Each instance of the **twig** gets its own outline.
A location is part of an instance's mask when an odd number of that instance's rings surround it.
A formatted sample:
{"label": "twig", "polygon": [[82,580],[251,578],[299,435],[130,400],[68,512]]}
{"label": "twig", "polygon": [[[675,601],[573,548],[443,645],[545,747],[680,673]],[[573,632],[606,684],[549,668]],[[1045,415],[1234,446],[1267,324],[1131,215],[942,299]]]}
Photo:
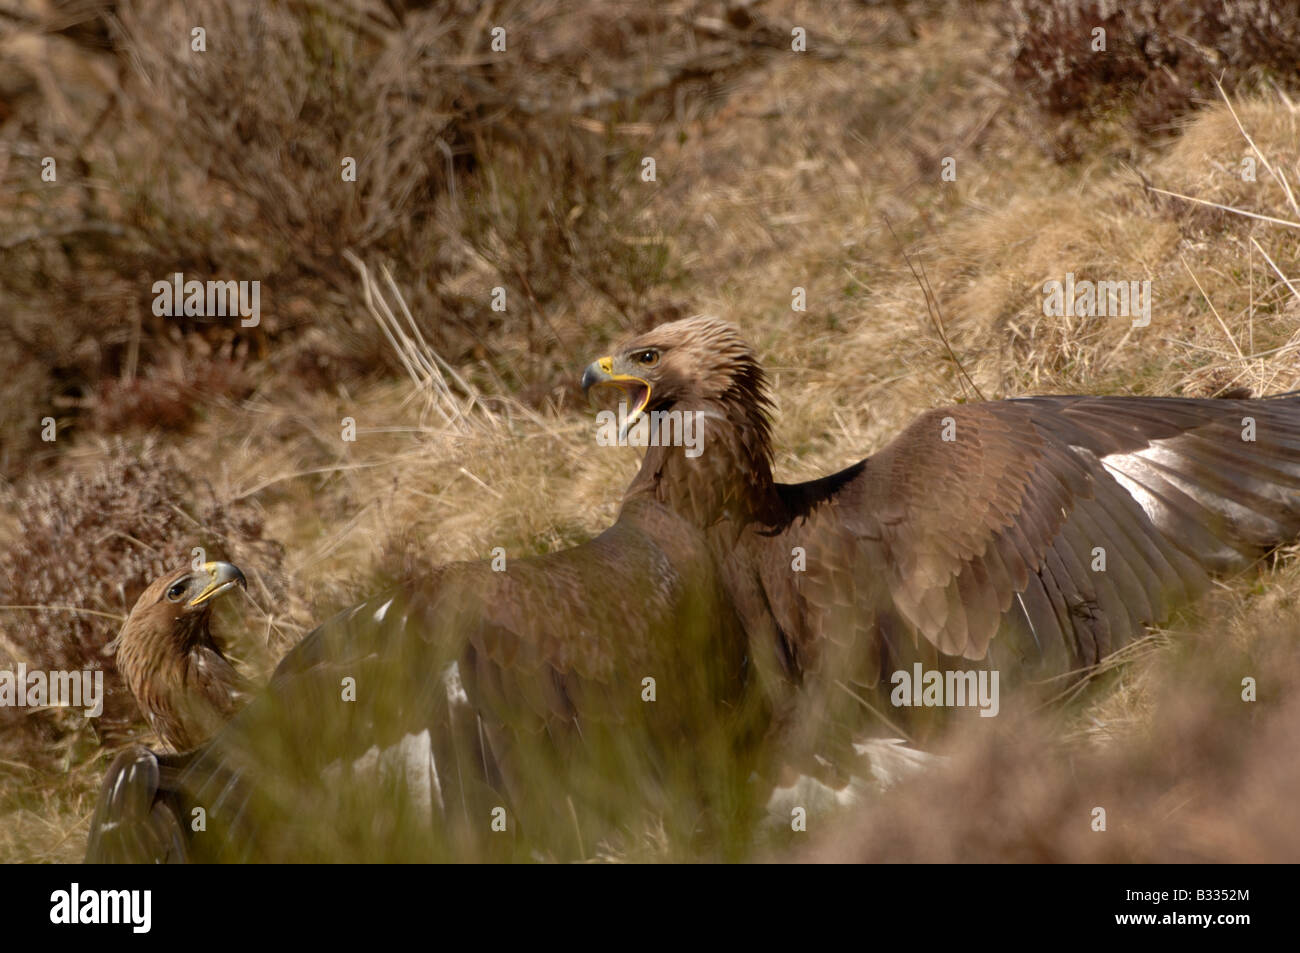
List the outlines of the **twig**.
{"label": "twig", "polygon": [[126,230],[123,226],[109,222],[84,221],[45,228],[32,229],[15,235],[0,242],[0,249],[9,250],[25,243],[45,238],[61,237],[74,234],[99,232],[119,237],[125,234]]}
{"label": "twig", "polygon": [[875,715],[893,731],[901,735],[911,744],[915,744],[913,737],[899,726],[895,724],[860,695],[852,690],[842,681],[836,680],[835,685],[843,690],[860,703],[870,712]]}
{"label": "twig", "polygon": [[0,606],[0,610],[62,611],[97,616],[112,619],[118,622],[125,622],[125,615],[110,613],[78,607],[70,606],[42,605],[17,605],[8,604]]}
{"label": "twig", "polygon": [[925,272],[923,262],[919,274],[887,215],[883,217],[908,267],[921,289],[927,305],[927,312],[935,326],[939,337],[950,359],[981,401],[987,399],[967,372],[951,346],[942,323],[941,309]]}
{"label": "twig", "polygon": [[1273,260],[1252,235],[1250,241],[1255,247],[1265,258],[1278,276],[1291,292],[1295,296],[1300,300],[1300,294],[1287,277],[1282,272]]}
{"label": "twig", "polygon": [[1300,218],[1300,207],[1289,185],[1282,174],[1271,165],[1263,153],[1257,146],[1252,138],[1246,131],[1230,101],[1217,78],[1214,81],[1216,86],[1239,130],[1268,172],[1281,184],[1290,205]]}
{"label": "twig", "polygon": [[1300,229],[1300,223],[1247,211],[1228,206],[1147,185],[1148,190],[1183,200],[1215,208],[1235,214],[1292,228]]}
{"label": "twig", "polygon": [[1181,253],[1180,260],[1191,277],[1197,288],[1206,301],[1237,355],[1241,359],[1245,361],[1245,357],[1214,305],[1212,301],[1201,285],[1199,281]]}

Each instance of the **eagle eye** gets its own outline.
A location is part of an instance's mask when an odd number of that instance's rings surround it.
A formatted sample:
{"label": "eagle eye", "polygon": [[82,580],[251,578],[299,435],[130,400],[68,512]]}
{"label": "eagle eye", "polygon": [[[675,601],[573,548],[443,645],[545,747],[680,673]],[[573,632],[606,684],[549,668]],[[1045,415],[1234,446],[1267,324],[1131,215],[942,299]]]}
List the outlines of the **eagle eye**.
{"label": "eagle eye", "polygon": [[659,362],[660,356],[659,352],[654,349],[646,349],[635,353],[632,358],[638,363],[646,367],[653,367]]}
{"label": "eagle eye", "polygon": [[166,593],[166,597],[169,601],[176,602],[182,598],[188,588],[186,580],[180,580],[169,587]]}

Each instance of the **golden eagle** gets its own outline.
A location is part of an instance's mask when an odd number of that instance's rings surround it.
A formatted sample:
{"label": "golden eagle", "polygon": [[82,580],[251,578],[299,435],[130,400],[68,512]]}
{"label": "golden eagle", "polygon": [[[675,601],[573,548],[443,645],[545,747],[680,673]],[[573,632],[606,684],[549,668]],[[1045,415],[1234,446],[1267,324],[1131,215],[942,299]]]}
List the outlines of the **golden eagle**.
{"label": "golden eagle", "polygon": [[[881,451],[834,474],[796,485],[773,479],[769,387],[754,352],[731,324],[705,316],[654,327],[585,369],[583,388],[618,387],[630,408],[621,430],[648,448],[628,497],[655,499],[704,531],[783,721],[790,722],[803,754],[830,713],[858,709],[899,672],[986,668],[1002,674],[1002,684],[1088,668],[1204,589],[1210,574],[1237,571],[1300,532],[1300,395],[1255,399],[1041,396],[957,405],[924,412]],[[691,433],[695,445],[686,449],[679,435]]]}
{"label": "golden eagle", "polygon": [[[247,683],[225,656],[210,632],[211,613],[215,600],[237,587],[247,588],[243,572],[228,562],[207,562],[197,570],[181,569],[157,578],[142,592],[112,646],[118,668],[146,720],[169,751],[188,751],[209,739],[241,708],[251,694]],[[188,854],[180,823],[178,802],[168,794],[171,784],[165,757],[139,744],[122,751],[110,766],[92,824],[88,856],[101,860],[124,859],[184,860]]]}
{"label": "golden eagle", "polygon": [[197,570],[181,569],[154,580],[141,594],[113,644],[117,665],[145,718],[166,746],[175,751],[189,750],[212,737],[248,699],[249,686],[225,656],[210,632],[211,613],[215,600],[236,587],[247,588],[243,572],[228,562],[207,562]]}
{"label": "golden eagle", "polygon": [[751,690],[744,635],[725,595],[702,533],[654,500],[628,498],[613,526],[584,545],[545,556],[429,567],[318,627],[282,660],[268,686],[209,741],[186,753],[154,755],[138,747],[118,757],[104,783],[86,858],[91,861],[228,860],[398,860],[583,857],[612,844],[634,842],[659,820],[718,856],[735,849],[751,799],[747,756],[763,725],[762,702]]}

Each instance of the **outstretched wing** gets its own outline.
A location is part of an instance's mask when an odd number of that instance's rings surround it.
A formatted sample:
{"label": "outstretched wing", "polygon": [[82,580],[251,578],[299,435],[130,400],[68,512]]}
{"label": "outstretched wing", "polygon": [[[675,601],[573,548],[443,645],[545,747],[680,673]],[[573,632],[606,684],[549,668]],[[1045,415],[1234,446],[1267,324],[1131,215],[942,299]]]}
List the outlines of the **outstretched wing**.
{"label": "outstretched wing", "polygon": [[[1204,589],[1209,574],[1237,570],[1300,532],[1300,398],[1289,396],[1250,400],[1101,397],[1035,397],[946,408],[926,413],[883,450],[852,468],[817,482],[779,487],[788,507],[788,522],[747,542],[768,604],[790,668],[808,673],[853,652],[855,680],[869,684],[917,658],[938,664],[975,661],[1013,675],[1016,671],[1055,674],[1094,663]],[[806,551],[806,571],[792,571],[791,553],[798,546]]]}
{"label": "outstretched wing", "polygon": [[[206,859],[446,859],[527,856],[538,850],[558,856],[578,856],[612,831],[656,808],[681,810],[692,796],[700,810],[682,810],[694,829],[712,793],[726,789],[709,772],[744,777],[744,761],[727,755],[746,680],[745,644],[714,574],[703,535],[660,506],[636,507],[591,543],[541,558],[510,560],[496,572],[489,563],[457,564],[432,570],[323,624],[282,661],[268,688],[189,761],[177,782],[186,807],[203,807],[207,828],[190,839],[195,856]],[[702,746],[719,745],[709,767],[679,756],[683,736]]]}

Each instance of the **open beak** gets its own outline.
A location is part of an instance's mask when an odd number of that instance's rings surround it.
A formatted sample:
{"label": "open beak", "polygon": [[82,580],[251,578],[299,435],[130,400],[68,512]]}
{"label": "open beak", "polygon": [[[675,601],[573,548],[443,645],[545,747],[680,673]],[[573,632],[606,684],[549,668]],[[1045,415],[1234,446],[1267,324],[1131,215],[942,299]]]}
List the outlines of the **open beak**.
{"label": "open beak", "polygon": [[218,597],[236,586],[247,588],[246,580],[242,572],[235,565],[225,562],[208,562],[203,565],[202,569],[209,577],[209,582],[195,598],[188,603],[189,608],[196,607]]}
{"label": "open beak", "polygon": [[629,429],[640,418],[649,402],[651,394],[651,385],[644,378],[613,372],[613,357],[605,356],[592,363],[585,369],[581,383],[585,395],[591,400],[593,389],[601,387],[614,387],[620,389],[624,395],[629,409],[625,429]]}

